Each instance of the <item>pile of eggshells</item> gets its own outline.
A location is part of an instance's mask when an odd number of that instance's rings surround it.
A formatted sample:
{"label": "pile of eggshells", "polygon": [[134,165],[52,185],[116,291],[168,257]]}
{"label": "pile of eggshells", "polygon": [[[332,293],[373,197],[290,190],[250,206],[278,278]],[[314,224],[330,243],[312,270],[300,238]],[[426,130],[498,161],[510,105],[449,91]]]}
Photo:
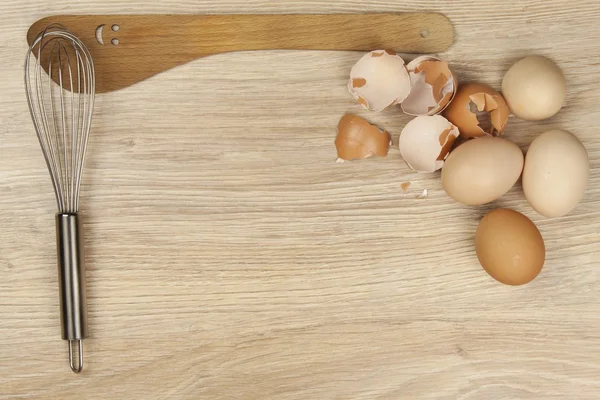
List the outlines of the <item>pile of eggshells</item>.
{"label": "pile of eggshells", "polygon": [[[449,197],[462,204],[473,206],[489,203],[506,194],[521,177],[525,197],[534,210],[545,217],[561,217],[572,211],[581,200],[587,187],[589,175],[588,153],[576,136],[566,130],[552,130],[541,134],[533,140],[525,156],[516,144],[502,137],[510,113],[523,120],[543,120],[556,114],[563,106],[567,94],[564,74],[552,60],[541,56],[528,56],[515,63],[506,73],[502,82],[502,94],[486,84],[470,83],[459,85],[447,62],[431,56],[418,57],[407,64],[392,50],[376,50],[364,55],[351,70],[348,88],[353,97],[365,108],[372,111],[380,111],[399,104],[403,112],[414,117],[401,131],[398,143],[401,156],[412,170],[422,173],[433,173],[441,169],[442,186]],[[541,271],[545,261],[546,251],[541,233],[531,220],[517,211],[502,208],[490,211],[481,220],[475,234],[476,253],[483,268],[497,281],[510,285],[521,285],[532,281]],[[336,143],[339,163],[373,156],[386,157],[392,143],[390,134],[356,115],[346,114],[339,122]]]}

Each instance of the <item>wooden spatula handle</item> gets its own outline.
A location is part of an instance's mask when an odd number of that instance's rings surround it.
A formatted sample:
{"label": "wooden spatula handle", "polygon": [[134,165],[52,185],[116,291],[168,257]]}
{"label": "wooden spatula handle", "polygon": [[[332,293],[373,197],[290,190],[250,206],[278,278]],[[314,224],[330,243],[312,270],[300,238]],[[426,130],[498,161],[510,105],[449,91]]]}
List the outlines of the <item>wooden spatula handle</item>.
{"label": "wooden spatula handle", "polygon": [[405,51],[420,51],[425,47],[431,52],[446,48],[453,39],[438,29],[435,18],[441,23],[446,21],[442,15],[429,15],[423,20],[423,14],[412,14],[408,24],[407,14],[354,14],[318,15],[276,15],[211,15],[198,17],[190,16],[163,17],[158,19],[154,17],[138,17],[137,24],[142,29],[158,24],[169,33],[171,43],[188,42],[188,46],[195,48],[198,54],[213,54],[228,51],[278,49],[331,50],[370,50],[381,47]]}
{"label": "wooden spatula handle", "polygon": [[96,65],[97,77],[97,89],[99,93],[122,88],[166,70],[201,57],[219,53],[235,51],[276,49],[368,51],[375,49],[391,49],[401,52],[431,53],[445,50],[453,41],[452,27],[447,19],[441,14],[415,13],[383,14],[286,14],[220,15],[70,15],[48,17],[34,23],[27,34],[30,42],[48,24],[55,22],[61,23],[83,40],[90,49]]}

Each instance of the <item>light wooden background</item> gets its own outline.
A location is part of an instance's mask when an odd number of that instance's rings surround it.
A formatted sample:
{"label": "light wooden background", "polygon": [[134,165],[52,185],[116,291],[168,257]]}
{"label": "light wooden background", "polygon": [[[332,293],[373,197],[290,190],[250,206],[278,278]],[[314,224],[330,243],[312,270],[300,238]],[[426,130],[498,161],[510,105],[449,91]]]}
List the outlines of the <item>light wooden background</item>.
{"label": "light wooden background", "polygon": [[[595,1],[423,1],[257,1],[145,1],[30,1],[4,0],[0,6],[3,21],[0,27],[0,288],[0,399],[600,399],[600,170],[600,84],[600,12]],[[532,212],[518,186],[497,203],[477,208],[454,204],[442,191],[438,174],[420,175],[410,172],[394,149],[387,158],[337,165],[333,141],[337,122],[344,112],[360,112],[345,89],[349,69],[361,54],[276,51],[220,55],[191,63],[124,90],[98,97],[81,201],[85,224],[91,337],[85,342],[86,370],[79,376],[68,370],[66,344],[59,336],[53,192],[28,113],[22,80],[26,29],[38,18],[57,13],[326,12],[435,10],[443,12],[455,23],[456,43],[445,55],[462,81],[478,80],[499,88],[503,72],[519,57],[533,53],[549,55],[564,69],[569,83],[567,106],[553,119],[535,124],[511,118],[506,135],[525,148],[538,133],[555,126],[572,130],[588,148],[592,167],[590,187],[578,208],[566,218],[544,219]],[[498,206],[513,207],[536,221],[547,243],[547,262],[539,278],[518,289],[495,283],[478,265],[473,246],[473,233],[483,212]],[[395,109],[368,117],[397,136],[408,118]],[[405,180],[413,183],[407,195],[399,187]],[[430,198],[415,198],[426,187]]]}

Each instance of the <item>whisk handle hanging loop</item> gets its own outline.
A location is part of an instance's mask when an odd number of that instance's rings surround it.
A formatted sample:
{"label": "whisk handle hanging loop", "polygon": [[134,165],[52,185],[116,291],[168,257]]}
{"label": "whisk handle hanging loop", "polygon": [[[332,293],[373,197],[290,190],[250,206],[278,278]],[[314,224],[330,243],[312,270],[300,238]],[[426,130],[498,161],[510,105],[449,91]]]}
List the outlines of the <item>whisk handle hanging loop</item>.
{"label": "whisk handle hanging loop", "polygon": [[[71,369],[76,372],[81,371],[83,358],[82,353],[82,340],[88,337],[87,309],[85,275],[83,238],[81,220],[77,213],[72,214],[58,213],[56,219],[58,271],[60,303],[60,316],[62,335],[62,339],[69,341],[69,352]],[[78,342],[78,356],[79,362],[75,364],[72,349],[74,341]]]}

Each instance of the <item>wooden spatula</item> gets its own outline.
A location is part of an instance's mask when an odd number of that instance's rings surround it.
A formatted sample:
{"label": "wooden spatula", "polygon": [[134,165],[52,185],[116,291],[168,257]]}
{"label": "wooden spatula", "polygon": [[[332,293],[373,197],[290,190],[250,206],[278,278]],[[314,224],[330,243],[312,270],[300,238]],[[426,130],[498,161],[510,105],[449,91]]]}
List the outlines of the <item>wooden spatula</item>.
{"label": "wooden spatula", "polygon": [[59,23],[73,32],[88,46],[93,57],[96,69],[96,92],[101,93],[121,89],[166,70],[202,57],[225,52],[274,49],[368,51],[378,49],[389,49],[406,53],[432,53],[446,50],[453,43],[453,29],[446,16],[434,13],[407,13],[389,14],[295,14],[215,15],[62,15],[47,17],[35,22],[28,31],[27,38],[30,44],[38,33],[51,23]]}

